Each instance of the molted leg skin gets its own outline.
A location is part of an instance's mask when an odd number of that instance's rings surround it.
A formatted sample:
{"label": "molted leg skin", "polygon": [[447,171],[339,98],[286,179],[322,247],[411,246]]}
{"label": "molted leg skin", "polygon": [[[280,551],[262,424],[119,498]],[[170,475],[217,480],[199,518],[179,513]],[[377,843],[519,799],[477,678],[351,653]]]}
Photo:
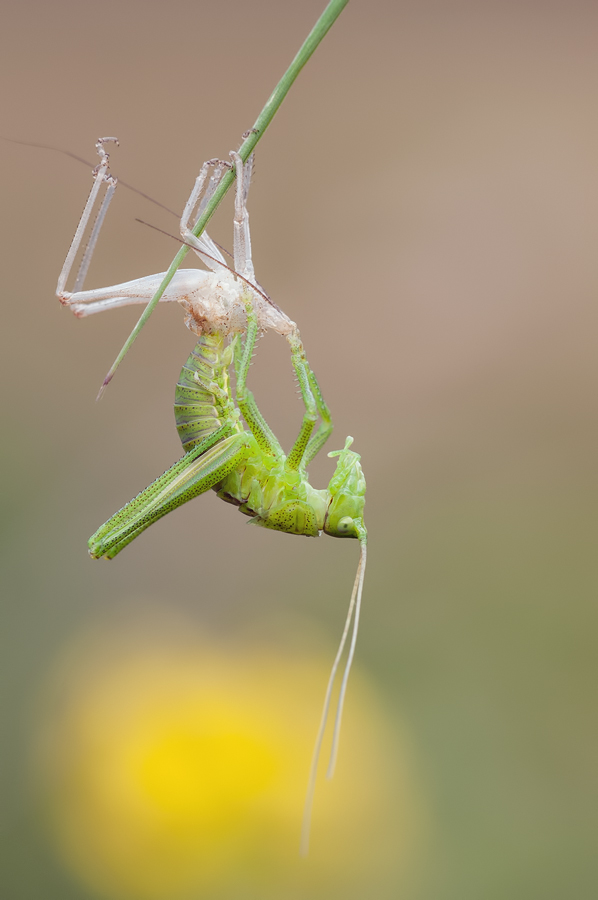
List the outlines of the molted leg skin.
{"label": "molted leg skin", "polygon": [[[158,273],[127,282],[107,287],[64,295],[64,303],[69,306],[75,315],[80,318],[109,309],[136,304],[147,304],[163,281],[165,273]],[[182,302],[188,299],[191,295],[200,293],[213,275],[200,269],[179,269],[162,296],[159,302]]]}
{"label": "molted leg skin", "polygon": [[80,248],[95,205],[103,185],[108,186],[95,222],[76,277],[74,290],[77,291],[82,287],[101,228],[109,205],[116,189],[117,181],[109,172],[109,154],[104,148],[104,143],[113,142],[118,145],[118,140],[113,137],[99,138],[95,146],[100,157],[100,163],[93,171],[93,185],[58,279],[56,293],[61,303],[67,303],[70,296],[65,290],[67,280],[69,276],[76,256]]}
{"label": "molted leg skin", "polygon": [[[193,229],[213,196],[220,182],[225,168],[231,168],[229,163],[216,159],[212,159],[203,164],[187,202],[180,221],[180,233],[185,243],[189,244],[208,267],[215,272],[226,270],[225,261],[220,251],[205,231],[198,237],[193,233]],[[207,178],[210,167],[215,167],[206,187]],[[199,206],[194,217],[193,212],[199,201]]]}
{"label": "molted leg skin", "polygon": [[239,273],[253,283],[255,278],[252,256],[249,226],[249,216],[247,208],[247,201],[253,167],[253,153],[244,165],[239,154],[232,150],[230,155],[235,165],[236,175],[235,209],[234,224],[234,259],[235,271]]}

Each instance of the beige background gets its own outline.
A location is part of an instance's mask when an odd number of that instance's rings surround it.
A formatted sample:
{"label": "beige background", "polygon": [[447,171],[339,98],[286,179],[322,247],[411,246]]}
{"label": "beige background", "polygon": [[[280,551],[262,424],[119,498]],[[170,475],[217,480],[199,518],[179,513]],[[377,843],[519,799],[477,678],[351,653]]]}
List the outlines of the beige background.
{"label": "beige background", "polygon": [[[385,894],[423,900],[594,897],[595,884],[596,478],[598,343],[598,132],[595,4],[579,2],[360,2],[353,0],[301,76],[259,147],[250,204],[256,274],[270,294],[298,323],[336,424],[331,450],[352,433],[368,479],[370,549],[358,663],[393,723],[400,720],[413,749],[421,815],[425,821],[408,877],[388,866]],[[93,402],[98,386],[139,312],[129,309],[77,322],[53,297],[56,279],[90,185],[86,168],[56,153],[1,142],[2,216],[3,574],[0,682],[3,727],[0,894],[12,900],[93,897],[59,858],[43,824],[30,763],[43,687],[70,642],[88,628],[142,624],[154,610],[218,634],[283,644],[297,621],[330,654],[342,624],[358,550],[345,542],[298,540],[245,527],[245,520],[211,495],[189,504],[154,527],[112,564],[89,562],[84,541],[99,524],[180,455],[170,407],[177,374],[193,343],[177,309],[159,308],[101,403]],[[1,41],[2,135],[60,146],[91,159],[96,137],[115,133],[122,143],[113,156],[114,172],[178,211],[203,160],[237,146],[321,9],[322,2],[81,2],[27,0],[5,6]],[[119,190],[90,273],[89,286],[113,283],[167,267],[175,245],[133,221],[136,215],[175,231],[176,221],[127,191]],[[271,335],[262,341],[250,378],[260,406],[285,444],[289,445],[301,419],[284,342]],[[211,232],[231,245],[231,202],[223,204]],[[327,482],[333,467],[324,456],[309,471],[317,487]]]}

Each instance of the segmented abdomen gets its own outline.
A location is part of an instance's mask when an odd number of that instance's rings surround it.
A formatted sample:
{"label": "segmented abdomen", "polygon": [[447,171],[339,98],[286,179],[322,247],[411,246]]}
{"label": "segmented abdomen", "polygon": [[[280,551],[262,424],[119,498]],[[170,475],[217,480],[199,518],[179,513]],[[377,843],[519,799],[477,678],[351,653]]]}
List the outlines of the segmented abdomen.
{"label": "segmented abdomen", "polygon": [[228,371],[229,360],[224,358],[226,351],[222,334],[202,335],[182,369],[175,391],[175,420],[180,439],[186,452],[219,428],[229,419],[234,407],[230,394]]}

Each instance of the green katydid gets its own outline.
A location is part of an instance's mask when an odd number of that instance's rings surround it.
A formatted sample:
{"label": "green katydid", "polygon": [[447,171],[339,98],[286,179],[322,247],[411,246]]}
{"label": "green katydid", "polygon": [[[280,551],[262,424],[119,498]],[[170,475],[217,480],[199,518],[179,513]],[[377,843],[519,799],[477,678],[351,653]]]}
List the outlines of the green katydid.
{"label": "green katydid", "polygon": [[[296,324],[275,305],[256,282],[252,263],[247,199],[253,159],[244,164],[238,153],[232,152],[236,181],[234,232],[234,269],[227,265],[218,247],[205,232],[198,238],[192,231],[231,164],[213,159],[203,165],[181,218],[181,237],[211,270],[179,270],[160,300],[180,303],[186,309],[186,323],[199,339],[183,368],[175,392],[175,420],[185,453],[181,459],[99,528],[88,542],[92,558],[113,558],[155,521],[191,499],[213,488],[220,498],[237,506],[254,524],[287,533],[315,537],[321,534],[360,540],[361,553],[347,618],[328,686],[311,769],[302,844],[306,848],[316,769],[336,673],[352,621],[353,630],[338,703],[328,776],[332,775],[336,758],[344,696],[355,647],[365,570],[367,533],[364,522],[365,482],[358,455],[350,449],[353,439],[349,436],[342,450],[328,454],[339,459],[328,489],[317,490],[308,483],[306,468],[333,431],[330,414],[308,362]],[[111,138],[98,141],[100,164],[94,171],[94,184],[60,276],[57,291],[60,300],[79,317],[126,304],[148,302],[163,277],[163,273],[107,288],[85,291],[81,290],[102,222],[116,186],[104,145]],[[258,334],[270,328],[286,337],[305,409],[299,435],[287,456],[261,414],[246,381]],[[68,293],[64,287],[102,185],[107,188],[75,281],[75,291]],[[235,391],[230,386],[229,369],[235,373]],[[314,434],[318,417],[322,420]]]}

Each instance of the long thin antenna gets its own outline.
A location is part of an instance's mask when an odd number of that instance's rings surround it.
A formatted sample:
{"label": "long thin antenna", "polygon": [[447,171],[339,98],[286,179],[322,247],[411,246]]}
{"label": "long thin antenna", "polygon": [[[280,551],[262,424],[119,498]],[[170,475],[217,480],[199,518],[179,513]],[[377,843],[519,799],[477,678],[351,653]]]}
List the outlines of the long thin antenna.
{"label": "long thin antenna", "polygon": [[338,753],[341,723],[347,684],[354,656],[359,623],[363,586],[365,574],[367,549],[364,541],[361,546],[361,550],[359,578],[355,608],[352,637],[346,664],[340,689],[334,725],[332,745],[326,777],[330,780],[334,774]]}
{"label": "long thin antenna", "polygon": [[[95,165],[86,159],[64,148],[52,145],[15,139],[0,135],[0,139],[16,144],[46,150],[57,152],[69,157],[91,168]],[[145,199],[166,211],[178,219],[180,215],[159,201],[132,185],[119,178],[118,183],[123,187],[139,195]]]}
{"label": "long thin antenna", "polygon": [[304,808],[300,848],[300,854],[306,857],[309,847],[309,838],[318,764],[330,706],[333,687],[355,609],[356,614],[349,655],[343,677],[336,714],[331,757],[327,777],[331,777],[331,766],[333,771],[337,752],[343,703],[348,677],[354,654],[366,563],[366,547],[365,540],[361,540],[361,552],[349,606],[341,639],[328,681],[322,713],[313,753]]}

